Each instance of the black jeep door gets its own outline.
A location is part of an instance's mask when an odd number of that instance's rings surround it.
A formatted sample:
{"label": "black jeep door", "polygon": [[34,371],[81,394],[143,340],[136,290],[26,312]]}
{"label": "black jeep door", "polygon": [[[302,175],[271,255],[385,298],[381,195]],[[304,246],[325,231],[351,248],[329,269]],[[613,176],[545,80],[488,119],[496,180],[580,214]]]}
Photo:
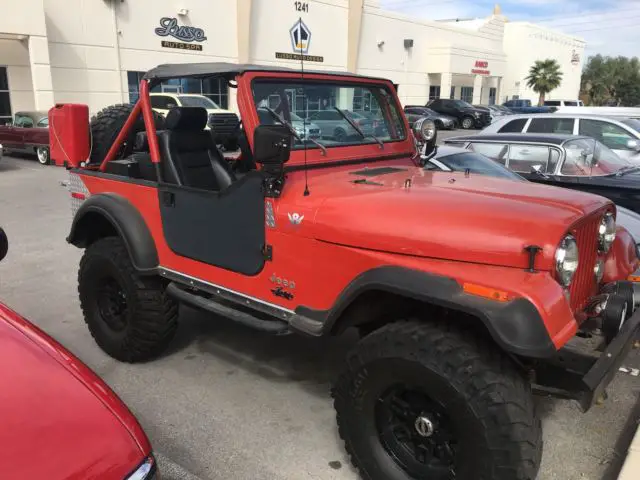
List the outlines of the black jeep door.
{"label": "black jeep door", "polygon": [[176,185],[162,184],[158,188],[163,230],[166,242],[173,252],[185,257],[246,275],[257,275],[262,269],[264,264],[265,226],[265,209],[261,173],[253,171],[221,191],[211,191]]}

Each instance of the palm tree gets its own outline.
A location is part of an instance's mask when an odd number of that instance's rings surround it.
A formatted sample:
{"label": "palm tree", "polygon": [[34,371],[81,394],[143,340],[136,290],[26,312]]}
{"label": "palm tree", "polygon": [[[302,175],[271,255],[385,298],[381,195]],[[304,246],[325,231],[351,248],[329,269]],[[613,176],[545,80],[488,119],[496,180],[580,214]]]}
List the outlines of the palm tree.
{"label": "palm tree", "polygon": [[539,93],[539,105],[542,106],[545,99],[545,95],[560,86],[563,75],[557,61],[553,59],[547,59],[545,60],[537,60],[529,71],[529,75],[525,78],[528,87]]}

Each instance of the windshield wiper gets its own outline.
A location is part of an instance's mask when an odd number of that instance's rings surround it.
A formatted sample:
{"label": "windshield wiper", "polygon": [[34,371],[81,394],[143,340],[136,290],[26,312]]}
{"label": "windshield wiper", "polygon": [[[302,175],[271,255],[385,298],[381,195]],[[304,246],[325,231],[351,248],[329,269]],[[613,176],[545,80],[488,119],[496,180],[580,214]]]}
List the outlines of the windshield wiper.
{"label": "windshield wiper", "polygon": [[[292,135],[299,141],[303,144],[305,142],[295,130],[292,124],[287,121],[279,116],[274,110],[269,107],[264,108],[271,114],[274,119],[287,127]],[[307,139],[318,146],[321,150],[323,156],[327,156],[327,150],[325,146],[319,142],[311,138]],[[304,128],[306,134],[306,123],[303,123]]]}
{"label": "windshield wiper", "polygon": [[359,126],[343,111],[337,107],[334,107],[335,110],[352,126],[357,133],[361,135],[363,139],[366,138],[371,138],[375,140],[379,145],[382,150],[384,147],[384,142],[371,134],[365,134]]}
{"label": "windshield wiper", "polygon": [[640,169],[640,165],[628,165],[630,166],[622,167],[622,168],[613,174],[616,176],[622,176],[637,170]]}

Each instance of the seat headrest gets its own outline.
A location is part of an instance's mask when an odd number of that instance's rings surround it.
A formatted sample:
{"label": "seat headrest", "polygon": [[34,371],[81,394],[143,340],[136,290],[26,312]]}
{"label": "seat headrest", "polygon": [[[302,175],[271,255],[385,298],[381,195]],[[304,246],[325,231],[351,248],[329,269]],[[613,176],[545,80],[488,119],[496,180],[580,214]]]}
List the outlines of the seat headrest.
{"label": "seat headrest", "polygon": [[195,131],[202,130],[206,127],[208,116],[206,109],[202,107],[174,107],[169,112],[166,118],[165,127],[166,129],[174,131]]}

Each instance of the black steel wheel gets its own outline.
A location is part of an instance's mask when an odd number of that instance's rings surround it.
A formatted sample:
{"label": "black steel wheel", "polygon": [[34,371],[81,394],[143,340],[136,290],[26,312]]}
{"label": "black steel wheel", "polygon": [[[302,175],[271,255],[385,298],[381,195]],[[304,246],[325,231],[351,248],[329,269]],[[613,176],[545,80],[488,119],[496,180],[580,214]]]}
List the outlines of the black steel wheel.
{"label": "black steel wheel", "polygon": [[444,406],[432,400],[426,392],[411,385],[395,385],[381,395],[375,408],[376,426],[380,440],[389,455],[413,478],[419,478],[428,472],[430,478],[450,478],[454,473],[455,449],[458,442],[454,426]]}
{"label": "black steel wheel", "polygon": [[364,337],[350,354],[345,371],[338,379],[333,394],[339,432],[354,465],[365,480],[535,480],[542,453],[541,426],[535,412],[529,384],[509,358],[500,352],[496,345],[446,323],[430,323],[416,320],[391,323]]}
{"label": "black steel wheel", "polygon": [[146,361],[161,354],[167,348],[177,329],[178,306],[175,301],[166,295],[164,282],[161,278],[150,276],[141,276],[134,269],[123,241],[116,237],[107,237],[96,241],[87,248],[82,258],[78,275],[80,302],[84,318],[95,341],[107,354],[121,361],[131,362]]}
{"label": "black steel wheel", "polygon": [[102,278],[96,279],[97,288],[96,295],[96,304],[97,312],[105,323],[115,332],[123,331],[126,328],[128,311],[127,306],[127,299],[123,288],[118,279],[106,273]]}

